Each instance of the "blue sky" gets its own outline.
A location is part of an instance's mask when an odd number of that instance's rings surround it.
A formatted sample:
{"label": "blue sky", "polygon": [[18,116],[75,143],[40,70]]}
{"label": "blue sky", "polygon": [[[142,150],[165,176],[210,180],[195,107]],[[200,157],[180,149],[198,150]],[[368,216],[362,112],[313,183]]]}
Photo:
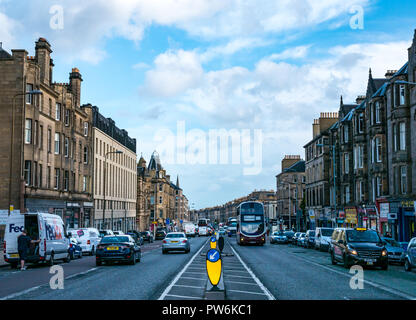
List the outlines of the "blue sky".
{"label": "blue sky", "polygon": [[[124,128],[138,141],[138,157],[142,152],[147,161],[155,148],[161,153],[161,161],[174,180],[179,175],[182,188],[189,199],[198,208],[219,204],[247,194],[256,189],[275,189],[275,177],[280,171],[280,162],[285,154],[298,154],[304,157],[303,145],[311,138],[311,124],[320,112],[337,111],[341,93],[345,102],[353,102],[357,95],[364,94],[369,67],[375,77],[382,77],[387,69],[398,69],[404,64],[415,29],[416,4],[412,1],[330,0],[317,1],[309,0],[250,1],[246,0],[124,0],[57,1],[41,0],[23,1],[0,0],[0,39],[5,49],[24,48],[34,55],[34,41],[41,36],[47,38],[52,46],[55,65],[54,78],[56,82],[67,82],[71,67],[78,67],[83,75],[82,102],[97,105],[103,114],[114,119],[119,127]],[[261,157],[262,169],[256,175],[244,175],[244,164],[237,165],[229,163],[225,165],[180,163],[168,161],[160,142],[154,138],[163,129],[176,132],[178,121],[185,121],[186,131],[198,129],[207,134],[210,129],[261,130],[263,138]],[[364,29],[351,29],[350,22],[358,5],[364,11]],[[57,11],[56,4],[63,15],[63,28],[51,28],[50,22]]]}

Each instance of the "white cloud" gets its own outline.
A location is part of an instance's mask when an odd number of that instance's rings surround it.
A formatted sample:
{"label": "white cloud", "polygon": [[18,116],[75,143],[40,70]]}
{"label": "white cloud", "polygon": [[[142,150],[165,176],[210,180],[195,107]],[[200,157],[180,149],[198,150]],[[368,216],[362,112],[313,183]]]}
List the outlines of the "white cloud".
{"label": "white cloud", "polygon": [[299,46],[292,48],[287,49],[280,53],[272,54],[266,59],[275,60],[297,59],[303,58],[306,56],[310,47],[309,45],[305,46]]}
{"label": "white cloud", "polygon": [[0,12],[0,39],[3,43],[6,48],[11,49],[16,43],[15,35],[14,32],[21,29],[21,24],[5,15],[4,13]]}

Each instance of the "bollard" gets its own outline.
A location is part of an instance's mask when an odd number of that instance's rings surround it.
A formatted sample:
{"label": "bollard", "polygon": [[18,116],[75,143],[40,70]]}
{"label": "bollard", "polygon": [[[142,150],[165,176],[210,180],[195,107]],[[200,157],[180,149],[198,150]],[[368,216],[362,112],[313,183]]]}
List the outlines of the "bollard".
{"label": "bollard", "polygon": [[[222,264],[221,253],[216,248],[212,248],[207,252],[206,259],[206,268],[208,276],[208,279],[205,292],[205,299],[210,300],[225,300],[225,289],[222,272]],[[216,240],[215,245],[216,247]]]}

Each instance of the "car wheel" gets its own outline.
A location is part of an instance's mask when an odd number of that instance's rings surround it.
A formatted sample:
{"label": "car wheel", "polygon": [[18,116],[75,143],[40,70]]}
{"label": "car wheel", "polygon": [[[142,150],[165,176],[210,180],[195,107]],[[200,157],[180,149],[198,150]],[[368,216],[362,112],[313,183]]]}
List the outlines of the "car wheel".
{"label": "car wheel", "polygon": [[128,263],[131,265],[135,265],[136,263],[136,254],[135,252],[132,256],[131,261]]}
{"label": "car wheel", "polygon": [[10,266],[11,269],[16,269],[17,267],[17,263],[11,263]]}
{"label": "car wheel", "polygon": [[385,264],[381,266],[381,269],[384,270],[388,270],[388,262],[385,263]]}
{"label": "car wheel", "polygon": [[344,254],[343,258],[343,262],[344,268],[349,269],[349,265],[346,257]]}
{"label": "car wheel", "polygon": [[167,251],[162,249],[162,254],[166,254],[167,252]]}
{"label": "car wheel", "polygon": [[141,253],[139,253],[137,258],[137,262],[140,262],[141,260]]}
{"label": "car wheel", "polygon": [[412,268],[408,260],[409,259],[406,259],[404,267],[405,269],[405,271],[410,272]]}
{"label": "car wheel", "polygon": [[96,260],[96,266],[101,266],[102,265],[102,261],[100,260]]}
{"label": "car wheel", "polygon": [[75,258],[74,252],[71,252],[70,255],[70,259],[72,260],[76,259]]}
{"label": "car wheel", "polygon": [[334,253],[332,251],[331,254],[331,261],[332,265],[336,265],[337,263],[336,259],[335,261]]}
{"label": "car wheel", "polygon": [[52,251],[50,258],[50,260],[48,262],[48,266],[53,266],[54,264],[54,254]]}
{"label": "car wheel", "polygon": [[71,260],[71,256],[69,252],[67,256],[65,259],[62,260],[66,263],[69,263]]}
{"label": "car wheel", "polygon": [[95,250],[94,245],[91,250],[90,256],[91,256],[95,255]]}

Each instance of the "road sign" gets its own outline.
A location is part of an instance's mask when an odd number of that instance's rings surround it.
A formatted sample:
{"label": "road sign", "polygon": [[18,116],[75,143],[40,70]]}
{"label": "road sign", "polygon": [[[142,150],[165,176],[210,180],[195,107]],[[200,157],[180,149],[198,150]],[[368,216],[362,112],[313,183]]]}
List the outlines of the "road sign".
{"label": "road sign", "polygon": [[183,220],[181,218],[180,223],[181,224],[183,224]]}
{"label": "road sign", "polygon": [[170,223],[170,219],[168,218],[166,218],[166,224],[169,225]]}
{"label": "road sign", "polygon": [[216,249],[217,247],[217,241],[216,237],[211,237],[210,242],[210,248],[212,249]]}
{"label": "road sign", "polygon": [[211,249],[207,252],[206,261],[206,266],[208,277],[210,281],[213,286],[217,286],[221,278],[222,269],[222,265],[221,254],[217,249]]}

